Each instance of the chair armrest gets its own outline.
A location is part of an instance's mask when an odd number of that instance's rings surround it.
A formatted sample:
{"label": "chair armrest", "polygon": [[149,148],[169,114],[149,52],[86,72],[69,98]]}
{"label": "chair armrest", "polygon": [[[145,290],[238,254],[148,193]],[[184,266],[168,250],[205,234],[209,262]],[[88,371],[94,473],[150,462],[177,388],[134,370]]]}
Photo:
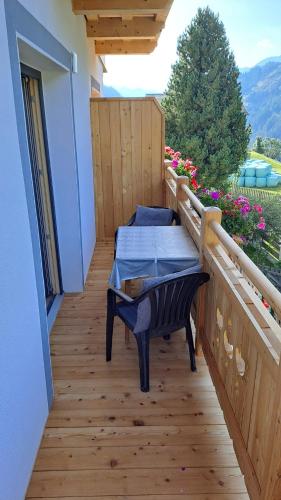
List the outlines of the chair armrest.
{"label": "chair armrest", "polygon": [[109,291],[110,291],[115,295],[122,299],[126,302],[130,303],[134,302],[134,299],[133,299],[126,294],[120,290],[115,288],[110,288]]}

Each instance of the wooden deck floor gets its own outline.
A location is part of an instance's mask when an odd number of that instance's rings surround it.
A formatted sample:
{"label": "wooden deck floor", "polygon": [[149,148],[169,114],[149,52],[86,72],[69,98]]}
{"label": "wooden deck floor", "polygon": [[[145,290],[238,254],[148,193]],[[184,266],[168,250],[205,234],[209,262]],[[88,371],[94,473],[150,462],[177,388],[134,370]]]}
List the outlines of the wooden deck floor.
{"label": "wooden deck floor", "polygon": [[112,245],[103,243],[97,246],[88,279],[85,293],[66,297],[52,333],[52,355],[55,384],[55,400],[45,431],[26,498],[30,499],[99,500],[244,500],[248,499],[244,482],[212,383],[204,359],[198,359],[198,373],[190,373],[183,336],[179,331],[168,344],[162,339],[153,340],[151,350],[151,391],[146,394],[140,392],[136,346],[133,337],[128,348],[124,344],[124,329],[121,323],[116,323],[112,363],[105,363],[104,347],[107,278],[112,264],[113,253]]}

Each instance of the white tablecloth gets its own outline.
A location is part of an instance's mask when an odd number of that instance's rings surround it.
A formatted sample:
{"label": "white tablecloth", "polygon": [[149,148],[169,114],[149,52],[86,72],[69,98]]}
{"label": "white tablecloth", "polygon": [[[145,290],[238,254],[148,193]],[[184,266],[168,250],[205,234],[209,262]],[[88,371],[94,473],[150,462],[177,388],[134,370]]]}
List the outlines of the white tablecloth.
{"label": "white tablecloth", "polygon": [[192,239],[183,226],[121,226],[118,230],[116,257],[110,277],[109,282],[113,287],[121,288],[121,281],[126,280],[149,276],[162,276],[192,267],[199,263],[199,256],[197,248]]}

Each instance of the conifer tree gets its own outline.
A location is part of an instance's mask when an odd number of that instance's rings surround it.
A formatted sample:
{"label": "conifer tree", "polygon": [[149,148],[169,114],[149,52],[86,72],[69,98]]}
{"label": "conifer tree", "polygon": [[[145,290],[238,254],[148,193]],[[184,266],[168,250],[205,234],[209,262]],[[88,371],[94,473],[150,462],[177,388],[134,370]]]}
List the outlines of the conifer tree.
{"label": "conifer tree", "polygon": [[246,123],[246,114],[243,108],[240,84],[238,80],[239,72],[229,45],[223,24],[215,14],[207,7],[199,10],[189,26],[179,38],[178,43],[178,61],[174,64],[163,105],[166,117],[166,143],[174,149],[182,151],[183,155],[192,158],[194,164],[199,167],[199,181],[204,183],[205,187],[217,187],[222,186],[227,182],[229,175],[238,171],[239,166],[246,158],[250,132],[249,128]]}
{"label": "conifer tree", "polygon": [[261,137],[257,137],[256,142],[255,151],[258,153],[263,154],[264,152],[263,142]]}

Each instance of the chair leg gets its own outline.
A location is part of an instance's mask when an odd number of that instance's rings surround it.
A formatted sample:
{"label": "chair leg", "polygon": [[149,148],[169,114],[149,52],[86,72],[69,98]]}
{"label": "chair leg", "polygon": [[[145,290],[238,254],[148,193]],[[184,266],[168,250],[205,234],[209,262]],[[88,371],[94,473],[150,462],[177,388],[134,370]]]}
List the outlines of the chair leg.
{"label": "chair leg", "polygon": [[110,295],[108,295],[107,311],[106,332],[106,362],[111,361],[112,353],[112,339],[113,335],[114,317],[114,305],[112,301],[112,299]]}
{"label": "chair leg", "polygon": [[140,378],[140,387],[142,392],[148,392],[150,388],[149,385],[149,337],[144,334],[135,335],[138,347],[139,360]]}
{"label": "chair leg", "polygon": [[189,322],[186,326],[186,339],[188,343],[189,348],[190,360],[191,371],[196,371],[196,364],[195,351],[193,339],[192,331],[190,323]]}

